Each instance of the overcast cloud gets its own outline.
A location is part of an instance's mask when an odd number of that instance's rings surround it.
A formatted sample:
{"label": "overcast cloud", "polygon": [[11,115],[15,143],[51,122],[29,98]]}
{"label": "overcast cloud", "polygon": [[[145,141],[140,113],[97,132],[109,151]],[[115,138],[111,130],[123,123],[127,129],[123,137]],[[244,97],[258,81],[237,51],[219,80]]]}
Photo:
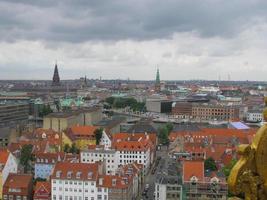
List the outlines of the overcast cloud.
{"label": "overcast cloud", "polygon": [[54,62],[58,59],[60,75],[62,79],[78,78],[86,74],[90,78],[105,78],[154,79],[157,65],[160,69],[161,78],[166,80],[183,79],[219,79],[227,79],[229,73],[232,80],[266,80],[267,68],[267,11],[267,0],[259,0],[147,0],[57,0],[0,0],[0,79],[51,79]]}

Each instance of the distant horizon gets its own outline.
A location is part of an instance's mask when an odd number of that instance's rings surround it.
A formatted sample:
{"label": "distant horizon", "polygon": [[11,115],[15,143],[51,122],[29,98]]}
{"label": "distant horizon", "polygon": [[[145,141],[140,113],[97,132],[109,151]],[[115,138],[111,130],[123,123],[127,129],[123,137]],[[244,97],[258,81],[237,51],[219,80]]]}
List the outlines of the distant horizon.
{"label": "distant horizon", "polygon": [[59,64],[59,74],[62,79],[69,80],[87,74],[89,79],[102,76],[106,79],[125,79],[129,78],[133,80],[154,80],[156,76],[156,69],[160,68],[160,76],[162,80],[221,80],[252,81],[266,80],[267,68],[267,4],[265,0],[249,1],[237,0],[233,1],[193,0],[183,0],[175,1],[171,0],[135,1],[126,0],[108,1],[36,1],[0,0],[0,17],[0,79],[27,80],[51,79],[55,62]]}
{"label": "distant horizon", "polygon": [[[199,79],[192,79],[182,80],[176,79],[178,80],[161,80],[162,82],[166,81],[167,82],[173,82],[177,81],[181,82],[183,81],[187,82],[194,81],[200,81],[217,82],[257,82],[266,83],[267,85],[267,81],[261,80],[217,80]],[[99,79],[87,78],[87,80],[91,80],[108,81],[137,81],[152,82],[156,80],[151,80],[133,79]],[[51,80],[49,79],[0,79],[0,81],[43,81],[52,82],[52,78]],[[60,81],[77,81],[85,77],[79,77],[81,78],[71,79],[60,79]]]}

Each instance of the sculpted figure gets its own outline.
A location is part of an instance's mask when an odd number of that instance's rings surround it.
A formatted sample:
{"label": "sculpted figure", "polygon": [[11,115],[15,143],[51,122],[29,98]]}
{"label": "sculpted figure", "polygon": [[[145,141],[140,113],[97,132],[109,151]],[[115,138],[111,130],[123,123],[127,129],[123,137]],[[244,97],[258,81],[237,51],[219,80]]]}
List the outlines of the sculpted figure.
{"label": "sculpted figure", "polygon": [[[253,140],[252,144],[248,145],[240,145],[238,151],[241,157],[233,168],[228,179],[228,183],[230,192],[235,195],[239,196],[243,196],[247,200],[267,200],[267,124],[265,123],[257,132]],[[264,119],[267,122],[267,107],[266,107],[263,113]],[[265,105],[267,106],[267,99],[265,96]],[[236,197],[231,199],[237,199]]]}

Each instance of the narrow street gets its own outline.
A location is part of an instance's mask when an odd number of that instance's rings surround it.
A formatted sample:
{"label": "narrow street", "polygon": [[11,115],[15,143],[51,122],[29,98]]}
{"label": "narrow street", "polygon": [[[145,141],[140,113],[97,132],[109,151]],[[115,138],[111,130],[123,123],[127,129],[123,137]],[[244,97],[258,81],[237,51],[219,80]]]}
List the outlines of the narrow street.
{"label": "narrow street", "polygon": [[[155,187],[156,177],[157,173],[162,170],[162,168],[164,165],[165,159],[167,158],[168,154],[167,155],[167,150],[160,150],[156,152],[156,156],[155,161],[152,166],[147,176],[146,175],[146,180],[144,185],[143,187],[142,194],[140,194],[138,199],[145,200],[153,200],[154,198]],[[145,189],[146,184],[149,184],[149,188],[145,195],[143,195],[143,193]],[[155,166],[157,158],[161,158],[160,159],[157,166]],[[154,166],[155,167],[154,174],[153,172]]]}

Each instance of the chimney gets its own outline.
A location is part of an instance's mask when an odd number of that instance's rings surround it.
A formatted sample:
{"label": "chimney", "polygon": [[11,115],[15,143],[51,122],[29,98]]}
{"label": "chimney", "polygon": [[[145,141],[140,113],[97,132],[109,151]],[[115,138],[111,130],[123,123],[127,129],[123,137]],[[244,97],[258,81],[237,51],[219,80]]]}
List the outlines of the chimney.
{"label": "chimney", "polygon": [[112,186],[116,186],[116,179],[112,179]]}
{"label": "chimney", "polygon": [[102,186],[103,184],[103,178],[99,178],[99,185]]}

